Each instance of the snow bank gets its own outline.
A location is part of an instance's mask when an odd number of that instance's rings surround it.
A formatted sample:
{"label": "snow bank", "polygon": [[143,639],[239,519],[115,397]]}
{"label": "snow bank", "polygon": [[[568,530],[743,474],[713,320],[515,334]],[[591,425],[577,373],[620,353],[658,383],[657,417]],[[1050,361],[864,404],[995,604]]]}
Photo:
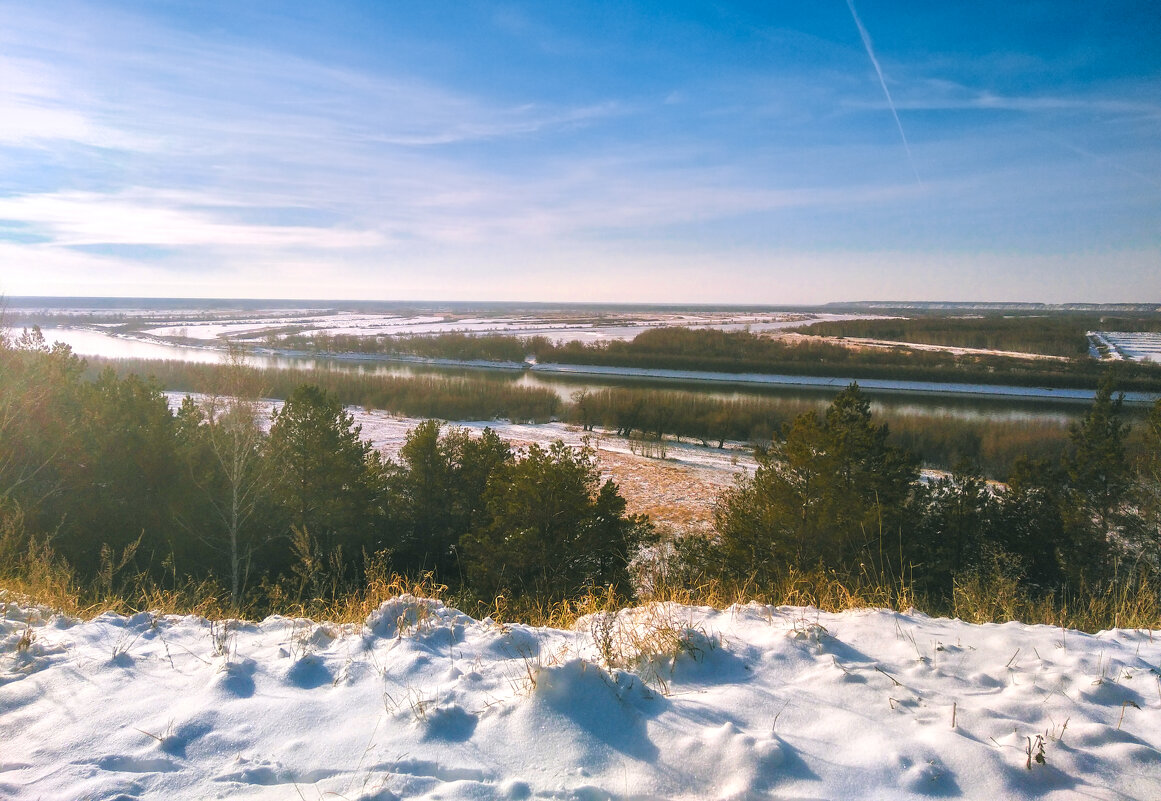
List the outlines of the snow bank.
{"label": "snow bank", "polygon": [[476,621],[437,602],[404,596],[386,603],[360,626],[275,617],[256,623],[107,613],[85,623],[8,603],[0,626],[0,797],[13,799],[254,798],[287,799],[556,799],[809,798],[898,799],[945,796],[988,798],[1161,798],[1160,643],[1150,632],[1116,630],[1093,635],[1014,623],[981,626],[875,610],[826,615],[810,609],[751,605],[723,611],[663,605],[583,619],[574,632]]}

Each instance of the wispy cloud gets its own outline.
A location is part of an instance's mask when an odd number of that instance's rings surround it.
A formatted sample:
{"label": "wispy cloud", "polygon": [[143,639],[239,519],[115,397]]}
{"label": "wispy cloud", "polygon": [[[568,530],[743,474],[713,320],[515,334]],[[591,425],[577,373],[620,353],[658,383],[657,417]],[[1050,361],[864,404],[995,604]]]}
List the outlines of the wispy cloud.
{"label": "wispy cloud", "polygon": [[54,142],[69,141],[92,146],[119,148],[139,148],[145,143],[120,129],[102,123],[85,110],[91,104],[72,84],[67,74],[61,71],[50,61],[12,57],[0,52],[0,130],[0,145],[34,146]]}
{"label": "wispy cloud", "polygon": [[218,214],[195,210],[189,200],[199,206],[218,205],[213,198],[187,197],[187,202],[178,204],[172,194],[132,191],[112,194],[81,192],[48,193],[0,198],[0,219],[17,220],[49,237],[55,245],[69,247],[103,244],[134,244],[171,246],[300,247],[327,249],[376,246],[384,243],[384,237],[376,232],[300,226],[242,225],[221,217],[230,207],[221,208]]}
{"label": "wispy cloud", "polygon": [[[425,146],[522,135],[557,127],[575,126],[623,111],[615,101],[572,107],[539,103],[499,104],[427,83],[420,79],[361,72],[277,51],[206,41],[187,34],[151,27],[124,51],[51,34],[32,47],[11,34],[3,43],[23,56],[0,58],[5,80],[0,93],[10,138],[70,138],[90,143],[98,130],[109,144],[131,146],[141,134],[163,136],[169,152],[196,153],[200,150],[261,148],[260,136],[279,142],[327,138],[336,143],[371,142],[409,146]],[[43,18],[38,27],[57,33]]]}
{"label": "wispy cloud", "polygon": [[[889,62],[858,46],[842,5],[819,13],[828,23],[802,30],[755,24],[739,9],[728,30],[702,31],[703,18],[669,20],[678,45],[644,25],[626,24],[623,42],[601,27],[572,29],[535,4],[476,15],[494,26],[479,32],[447,30],[429,52],[466,52],[457,69],[397,56],[413,39],[387,24],[350,54],[304,29],[282,39],[260,26],[203,24],[212,14],[245,14],[225,6],[193,16],[173,5],[47,2],[6,5],[0,48],[0,291],[13,292],[14,265],[39,264],[61,286],[116,274],[153,286],[193,284],[210,269],[233,282],[232,295],[259,291],[268,275],[305,288],[325,269],[336,287],[375,286],[377,294],[434,295],[446,286],[484,287],[489,279],[471,271],[521,270],[511,281],[534,286],[555,269],[578,272],[585,263],[618,265],[606,278],[615,281],[639,264],[642,287],[672,267],[688,287],[700,286],[692,271],[731,268],[739,248],[750,247],[751,285],[759,281],[762,248],[886,250],[900,242],[928,252],[987,241],[1033,249],[1057,240],[1145,248],[1156,240],[1156,183],[1144,184],[1157,158],[1155,81],[1147,77],[1082,85],[978,83],[948,62],[905,57],[893,32]],[[906,181],[898,114],[903,113],[925,184]],[[1026,127],[1043,127],[1071,146],[1036,147]],[[978,127],[967,114],[913,114],[906,111],[1012,112]],[[561,65],[568,79],[526,74],[527,63]],[[869,55],[881,80],[882,98],[876,103],[864,68]],[[528,49],[499,72],[489,69],[506,47]],[[749,30],[737,50],[728,34]],[[270,14],[276,22],[291,12],[278,5]],[[896,126],[882,112],[894,104]]]}
{"label": "wispy cloud", "polygon": [[[641,226],[661,226],[790,208],[869,204],[907,195],[895,186],[781,187],[688,162],[687,153],[664,158],[673,145],[560,154],[522,155],[504,168],[442,147],[549,134],[567,137],[577,126],[597,125],[640,111],[618,99],[572,107],[537,102],[502,104],[416,80],[362,72],[274,51],[225,45],[162,29],[149,29],[136,46],[121,51],[74,40],[58,53],[42,43],[28,50],[14,74],[49,76],[39,83],[28,78],[19,91],[0,90],[0,103],[32,103],[68,111],[55,127],[26,114],[22,123],[26,140],[63,138],[122,149],[129,167],[98,176],[108,187],[102,191],[60,189],[0,199],[0,216],[27,224],[60,245],[141,244],[200,247],[341,248],[386,247],[401,240],[478,243],[510,236],[556,237]],[[290,205],[343,224],[280,226],[243,223],[249,210]]]}
{"label": "wispy cloud", "polygon": [[429,146],[492,139],[533,133],[544,130],[582,124],[621,113],[621,106],[613,101],[591,106],[560,110],[546,109],[530,104],[487,114],[479,114],[476,121],[460,121],[450,119],[431,130],[412,133],[388,133],[368,136],[370,140],[387,144],[411,146]]}
{"label": "wispy cloud", "polygon": [[1145,119],[1161,120],[1161,102],[1125,98],[1103,94],[1079,96],[1055,95],[1008,95],[991,90],[975,88],[943,79],[928,79],[911,86],[907,93],[894,99],[898,109],[921,111],[957,110],[972,111],[1008,111],[1025,113],[1072,112],[1113,116],[1133,116]]}

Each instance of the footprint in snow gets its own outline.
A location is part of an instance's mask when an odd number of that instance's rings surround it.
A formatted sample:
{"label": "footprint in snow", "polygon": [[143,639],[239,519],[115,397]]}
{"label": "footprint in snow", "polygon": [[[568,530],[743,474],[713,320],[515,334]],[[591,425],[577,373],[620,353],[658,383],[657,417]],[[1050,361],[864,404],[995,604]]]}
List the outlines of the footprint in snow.
{"label": "footprint in snow", "polygon": [[95,764],[103,770],[118,772],[138,773],[171,772],[180,770],[180,766],[171,760],[163,758],[144,758],[121,755],[108,755],[97,760]]}
{"label": "footprint in snow", "polygon": [[899,783],[903,789],[918,794],[936,797],[962,795],[962,791],[958,784],[954,775],[935,754],[926,754],[915,758],[898,755],[895,760],[897,766],[901,771]]}
{"label": "footprint in snow", "polygon": [[188,721],[163,735],[159,741],[159,749],[165,753],[181,759],[186,758],[186,748],[191,742],[195,741],[214,729],[211,723],[197,721]]}
{"label": "footprint in snow", "polygon": [[430,760],[414,759],[401,759],[373,767],[371,770],[379,770],[416,777],[431,778],[443,782],[460,782],[464,781],[479,782],[486,782],[488,778],[484,771],[476,768],[464,767],[455,767]]}
{"label": "footprint in snow", "polygon": [[288,784],[314,784],[336,775],[339,771],[323,769],[309,770],[305,771],[292,769],[277,762],[243,765],[239,770],[217,776],[213,781],[263,786],[270,786]]}

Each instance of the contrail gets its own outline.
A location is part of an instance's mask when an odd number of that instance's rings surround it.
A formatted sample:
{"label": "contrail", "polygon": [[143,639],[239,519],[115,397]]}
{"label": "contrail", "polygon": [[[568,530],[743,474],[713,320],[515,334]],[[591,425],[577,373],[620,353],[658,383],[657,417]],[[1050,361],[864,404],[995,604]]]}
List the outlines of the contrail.
{"label": "contrail", "polygon": [[1030,133],[1065,149],[1090,159],[1095,162],[1116,170],[1126,175],[1131,176],[1149,184],[1155,188],[1161,188],[1161,182],[1154,177],[1129,168],[1111,158],[1086,150],[1060,138],[1040,130],[1035,129],[1023,124],[1022,128]]}
{"label": "contrail", "polygon": [[853,0],[847,0],[847,4],[859,32],[869,58],[874,68],[901,137],[912,170],[918,183],[922,183],[915,165],[911,150],[894,103],[887,86],[879,63],[875,55],[870,37],[859,17],[855,8]]}

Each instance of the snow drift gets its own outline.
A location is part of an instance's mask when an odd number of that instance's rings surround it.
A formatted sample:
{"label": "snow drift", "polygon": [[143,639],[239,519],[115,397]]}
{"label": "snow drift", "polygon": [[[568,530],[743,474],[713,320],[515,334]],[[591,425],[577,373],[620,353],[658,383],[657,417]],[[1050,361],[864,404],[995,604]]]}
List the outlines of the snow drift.
{"label": "snow drift", "polygon": [[582,619],[573,632],[474,620],[438,602],[404,596],[386,603],[359,626],[274,617],[259,623],[168,616],[103,614],[87,623],[7,602],[0,631],[0,797],[15,799],[254,798],[287,799],[641,799],[852,798],[1161,798],[1161,643],[1148,631],[1114,630],[1095,635],[1016,623],[983,626],[879,610],[827,614],[811,609],[749,605],[725,610],[659,605]]}

